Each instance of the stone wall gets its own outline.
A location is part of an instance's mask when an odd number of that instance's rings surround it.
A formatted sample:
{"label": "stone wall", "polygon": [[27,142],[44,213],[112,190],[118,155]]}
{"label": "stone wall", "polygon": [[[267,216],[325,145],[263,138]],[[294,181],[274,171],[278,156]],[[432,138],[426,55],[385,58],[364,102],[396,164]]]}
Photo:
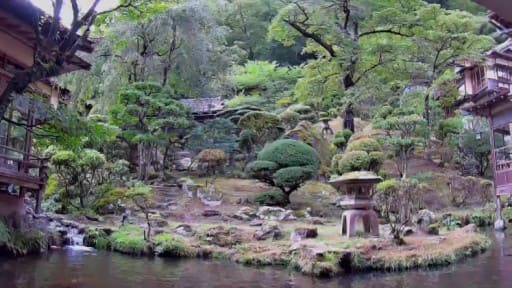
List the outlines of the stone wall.
{"label": "stone wall", "polygon": [[23,198],[19,198],[18,196],[12,195],[2,192],[0,192],[0,217],[7,218],[8,218],[15,215],[13,214],[18,214],[18,216],[20,216],[25,213],[24,204]]}

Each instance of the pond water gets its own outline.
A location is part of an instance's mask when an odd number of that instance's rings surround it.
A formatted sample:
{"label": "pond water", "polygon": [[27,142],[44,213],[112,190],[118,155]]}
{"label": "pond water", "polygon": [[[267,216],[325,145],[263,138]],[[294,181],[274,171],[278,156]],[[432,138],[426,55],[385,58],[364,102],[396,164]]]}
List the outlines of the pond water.
{"label": "pond water", "polygon": [[340,277],[333,279],[317,279],[301,275],[284,269],[272,268],[256,269],[224,261],[180,260],[134,258],[117,254],[98,251],[61,250],[52,252],[42,256],[13,259],[0,259],[0,288],[18,288],[97,288],[138,287],[153,288],[176,287],[295,287],[392,288],[401,287],[428,288],[432,287],[441,288],[472,287],[485,288],[512,287],[512,235],[496,234],[491,248],[484,254],[447,268],[428,271],[411,271],[403,273],[379,273]]}

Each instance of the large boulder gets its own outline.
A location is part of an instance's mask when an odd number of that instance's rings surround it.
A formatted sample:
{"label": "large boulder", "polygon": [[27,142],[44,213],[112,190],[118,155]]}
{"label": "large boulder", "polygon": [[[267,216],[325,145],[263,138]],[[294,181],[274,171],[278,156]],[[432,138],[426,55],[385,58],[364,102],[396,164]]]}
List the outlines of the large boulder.
{"label": "large boulder", "polygon": [[283,234],[281,229],[278,223],[273,221],[269,221],[271,222],[264,223],[259,230],[258,230],[254,233],[253,238],[259,241],[270,239],[277,240],[281,238],[282,238]]}
{"label": "large boulder", "polygon": [[316,227],[298,227],[300,228],[295,228],[291,235],[290,239],[293,241],[298,241],[309,238],[315,238],[318,236],[318,232]]}
{"label": "large boulder", "polygon": [[181,224],[177,226],[172,230],[177,234],[186,237],[191,237],[195,235],[195,232],[190,225],[186,224]]}
{"label": "large boulder", "polygon": [[257,216],[261,219],[266,220],[279,221],[290,220],[294,220],[296,219],[294,215],[293,216],[293,211],[284,209],[279,207],[263,206],[258,209]]}
{"label": "large boulder", "polygon": [[415,216],[414,214],[413,220],[414,224],[423,232],[427,232],[429,226],[435,223],[436,221],[436,217],[435,213],[429,210],[425,209],[419,211]]}
{"label": "large boulder", "polygon": [[174,161],[175,169],[178,171],[185,171],[192,167],[193,160],[190,158],[184,158],[182,159],[181,159]]}
{"label": "large boulder", "polygon": [[250,221],[257,217],[257,211],[254,209],[250,207],[242,207],[232,216],[233,218],[244,221]]}

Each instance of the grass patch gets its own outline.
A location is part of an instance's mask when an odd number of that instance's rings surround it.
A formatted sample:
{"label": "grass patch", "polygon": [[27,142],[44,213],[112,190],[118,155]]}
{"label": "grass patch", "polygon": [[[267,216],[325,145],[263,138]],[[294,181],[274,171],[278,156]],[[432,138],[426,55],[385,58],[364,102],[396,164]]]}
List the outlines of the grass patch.
{"label": "grass patch", "polygon": [[196,255],[198,253],[191,246],[184,237],[167,234],[161,234],[153,238],[156,245],[155,251],[158,256],[163,257],[191,257]]}
{"label": "grass patch", "polygon": [[148,255],[152,254],[152,245],[148,242],[144,240],[144,231],[140,228],[136,226],[132,225],[127,225],[122,227],[117,231],[112,234],[110,238],[112,247],[111,246],[112,250],[125,254],[137,256]]}

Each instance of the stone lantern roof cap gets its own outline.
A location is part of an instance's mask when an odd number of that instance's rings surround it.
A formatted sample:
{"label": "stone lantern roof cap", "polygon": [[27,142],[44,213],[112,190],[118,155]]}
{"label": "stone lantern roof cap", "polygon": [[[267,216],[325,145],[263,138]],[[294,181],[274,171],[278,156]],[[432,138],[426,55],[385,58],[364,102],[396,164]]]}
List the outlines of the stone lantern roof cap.
{"label": "stone lantern roof cap", "polygon": [[379,176],[372,172],[368,171],[357,171],[355,172],[350,172],[346,173],[339,177],[331,180],[329,182],[331,185],[336,186],[346,184],[354,184],[358,183],[363,184],[369,184],[378,183],[382,181],[383,179]]}

